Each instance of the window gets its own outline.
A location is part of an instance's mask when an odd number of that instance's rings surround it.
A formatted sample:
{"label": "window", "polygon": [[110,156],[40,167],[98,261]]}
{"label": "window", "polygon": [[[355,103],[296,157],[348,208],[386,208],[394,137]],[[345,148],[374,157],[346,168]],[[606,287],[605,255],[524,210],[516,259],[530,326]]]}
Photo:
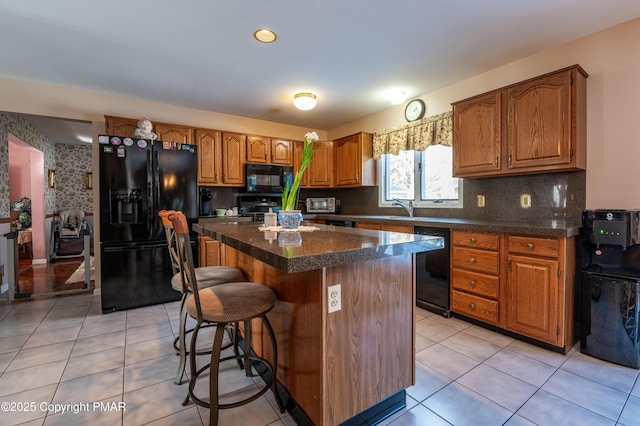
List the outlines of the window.
{"label": "window", "polygon": [[379,163],[381,180],[379,187],[380,194],[379,199],[379,206],[391,206],[393,199],[412,200],[415,207],[435,207],[462,208],[462,179],[452,177],[452,148],[441,145],[432,145],[424,152],[410,151],[401,151],[399,155],[387,154],[383,156]]}

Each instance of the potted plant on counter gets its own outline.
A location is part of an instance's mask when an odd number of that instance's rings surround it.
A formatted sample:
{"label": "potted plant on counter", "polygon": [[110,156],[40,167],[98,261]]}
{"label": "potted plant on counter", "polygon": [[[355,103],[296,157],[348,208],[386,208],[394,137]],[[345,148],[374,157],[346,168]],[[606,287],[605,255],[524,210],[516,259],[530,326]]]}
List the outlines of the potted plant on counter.
{"label": "potted plant on counter", "polygon": [[293,229],[298,228],[299,224],[302,220],[302,215],[300,210],[296,209],[300,182],[305,171],[311,162],[314,152],[313,148],[314,142],[319,139],[316,132],[310,132],[305,134],[300,168],[295,175],[293,183],[287,182],[282,198],[282,208],[278,213],[278,217],[281,227],[285,229]]}

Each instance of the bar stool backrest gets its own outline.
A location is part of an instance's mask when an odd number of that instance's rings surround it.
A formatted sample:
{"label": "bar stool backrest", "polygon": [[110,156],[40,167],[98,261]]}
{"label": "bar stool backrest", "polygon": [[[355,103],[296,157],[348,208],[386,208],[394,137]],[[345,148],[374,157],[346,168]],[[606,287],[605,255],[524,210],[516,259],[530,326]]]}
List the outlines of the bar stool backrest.
{"label": "bar stool backrest", "polygon": [[180,211],[170,210],[161,210],[158,214],[161,219],[164,228],[167,241],[168,245],[173,275],[177,274],[180,270],[180,263],[176,247],[175,235],[172,222],[169,218],[170,215],[178,213],[182,213]]}
{"label": "bar stool backrest", "polygon": [[198,285],[196,277],[192,251],[190,241],[188,224],[185,215],[181,212],[176,212],[168,216],[172,223],[174,236],[175,240],[181,275],[183,279],[183,287],[192,293],[195,300],[195,304],[197,311],[197,321],[202,323],[203,319],[198,290]]}

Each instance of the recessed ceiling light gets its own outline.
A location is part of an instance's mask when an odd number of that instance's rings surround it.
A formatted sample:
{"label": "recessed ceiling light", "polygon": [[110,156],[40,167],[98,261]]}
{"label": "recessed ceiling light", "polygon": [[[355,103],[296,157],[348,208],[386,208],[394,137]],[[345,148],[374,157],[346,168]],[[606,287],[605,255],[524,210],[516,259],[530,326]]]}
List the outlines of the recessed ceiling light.
{"label": "recessed ceiling light", "polygon": [[316,95],[312,93],[305,92],[303,93],[299,93],[294,96],[293,102],[296,108],[303,110],[309,110],[313,109],[316,105],[317,101],[316,100]]}
{"label": "recessed ceiling light", "polygon": [[263,43],[271,43],[275,41],[277,37],[275,33],[271,30],[266,28],[262,28],[257,30],[254,32],[254,38],[259,41]]}

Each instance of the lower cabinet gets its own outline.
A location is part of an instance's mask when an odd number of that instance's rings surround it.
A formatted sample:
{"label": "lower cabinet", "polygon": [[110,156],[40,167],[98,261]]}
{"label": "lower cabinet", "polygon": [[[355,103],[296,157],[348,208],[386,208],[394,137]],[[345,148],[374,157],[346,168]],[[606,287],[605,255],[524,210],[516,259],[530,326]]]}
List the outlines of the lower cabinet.
{"label": "lower cabinet", "polygon": [[363,222],[356,222],[355,228],[367,229],[388,231],[393,232],[408,233],[413,234],[414,230],[413,226],[409,225],[402,225],[387,223]]}
{"label": "lower cabinet", "polygon": [[541,237],[461,231],[452,231],[451,246],[451,311],[463,315],[558,348],[566,353],[574,342],[573,324],[574,320],[575,243],[574,238],[551,237]]}

